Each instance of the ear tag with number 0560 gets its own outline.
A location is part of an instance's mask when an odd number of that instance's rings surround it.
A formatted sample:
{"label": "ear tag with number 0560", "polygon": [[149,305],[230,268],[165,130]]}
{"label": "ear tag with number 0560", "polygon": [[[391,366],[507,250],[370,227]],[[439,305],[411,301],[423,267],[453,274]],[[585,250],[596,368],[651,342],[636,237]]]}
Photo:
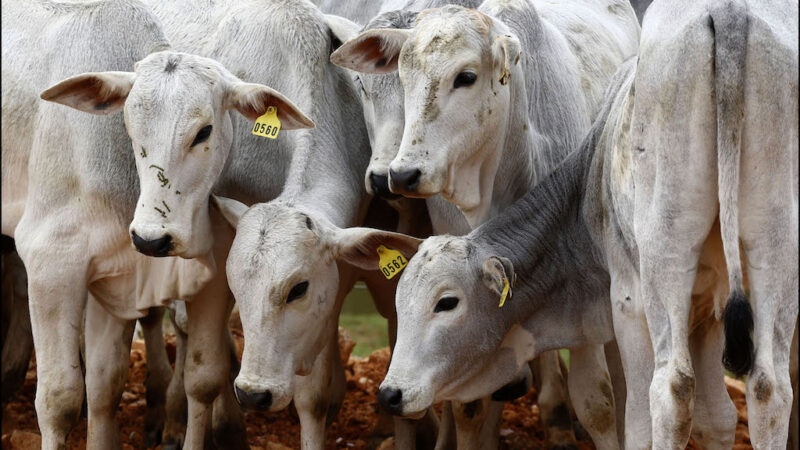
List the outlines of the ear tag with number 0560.
{"label": "ear tag with number 0560", "polygon": [[277,117],[277,108],[270,105],[267,109],[266,113],[256,119],[254,126],[252,130],[252,134],[272,139],[276,139],[281,127],[280,121]]}
{"label": "ear tag with number 0560", "polygon": [[381,271],[386,278],[390,279],[400,272],[407,265],[407,261],[399,251],[387,248],[382,245],[377,248],[377,252],[379,256],[379,264]]}
{"label": "ear tag with number 0560", "polygon": [[506,300],[509,296],[510,292],[509,282],[507,277],[504,277],[504,285],[500,298],[500,302],[498,307],[501,308],[504,304]]}

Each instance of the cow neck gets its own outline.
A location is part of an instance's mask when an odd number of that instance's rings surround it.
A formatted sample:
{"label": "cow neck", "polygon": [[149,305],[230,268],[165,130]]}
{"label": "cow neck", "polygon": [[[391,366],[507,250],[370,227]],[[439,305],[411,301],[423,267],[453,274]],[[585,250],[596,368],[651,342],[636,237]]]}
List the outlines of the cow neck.
{"label": "cow neck", "polygon": [[511,82],[511,92],[507,126],[502,148],[498,149],[502,154],[496,177],[492,201],[493,216],[524,195],[535,185],[546,177],[566,158],[569,153],[577,148],[590,125],[579,85],[574,75],[574,70],[563,56],[569,49],[551,34],[554,28],[545,26],[532,4],[523,21],[514,15],[503,17],[505,23],[517,34],[523,48],[520,63],[515,66]]}
{"label": "cow neck", "polygon": [[590,150],[572,153],[562,164],[521,199],[501,215],[473,232],[470,237],[488,255],[496,255],[510,258],[518,281],[512,288],[513,296],[504,306],[509,328],[515,324],[521,324],[535,335],[537,351],[578,345],[589,341],[581,324],[609,321],[607,300],[609,287],[608,274],[583,215],[583,201],[586,176],[592,155]]}
{"label": "cow neck", "polygon": [[360,104],[352,85],[340,69],[328,63],[327,80],[319,91],[309,115],[319,121],[315,129],[298,132],[295,148],[285,186],[277,201],[320,215],[338,227],[343,228],[358,225],[365,211],[366,195],[363,179],[371,152]]}

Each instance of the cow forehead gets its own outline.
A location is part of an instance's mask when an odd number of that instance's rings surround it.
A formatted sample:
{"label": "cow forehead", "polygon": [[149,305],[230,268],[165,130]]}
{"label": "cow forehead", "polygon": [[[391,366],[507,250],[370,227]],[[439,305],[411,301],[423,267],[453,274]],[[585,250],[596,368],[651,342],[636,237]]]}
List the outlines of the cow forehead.
{"label": "cow forehead", "polygon": [[155,56],[151,55],[138,63],[136,67],[137,76],[126,104],[126,111],[135,117],[144,119],[156,116],[168,111],[185,110],[191,116],[209,115],[211,103],[214,99],[215,89],[219,84],[221,72],[213,61],[191,55],[175,54],[158,54]]}
{"label": "cow forehead", "polygon": [[462,278],[469,269],[469,261],[475,250],[474,245],[463,238],[450,236],[435,236],[425,240],[411,260],[407,269],[410,279],[418,280],[420,285],[424,285],[429,282],[434,282],[448,276]]}
{"label": "cow forehead", "polygon": [[308,215],[294,208],[282,205],[261,204],[253,207],[241,218],[237,231],[237,250],[232,257],[245,266],[241,267],[246,278],[251,278],[262,274],[266,270],[272,273],[280,273],[296,270],[299,261],[306,262],[310,253],[316,252],[319,240]]}
{"label": "cow forehead", "polygon": [[[437,14],[435,10],[420,17],[411,37],[404,45],[400,58],[401,70],[411,71],[418,70],[425,72],[437,72],[448,66],[454,61],[459,61],[484,55],[489,47],[489,27],[481,17],[485,17],[491,25],[491,19],[477,11],[460,8],[456,14]],[[448,8],[441,8],[442,12]]]}

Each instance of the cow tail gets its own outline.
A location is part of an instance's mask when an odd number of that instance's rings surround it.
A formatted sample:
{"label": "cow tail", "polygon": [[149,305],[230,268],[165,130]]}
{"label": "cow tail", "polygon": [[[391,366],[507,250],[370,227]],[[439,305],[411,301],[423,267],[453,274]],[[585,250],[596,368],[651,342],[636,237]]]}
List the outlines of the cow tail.
{"label": "cow tail", "polygon": [[739,241],[739,223],[738,204],[741,146],[744,112],[744,88],[745,62],[748,27],[748,19],[745,5],[739,0],[720,0],[709,9],[711,30],[714,36],[714,72],[717,124],[718,182],[720,227],[729,279],[730,294],[723,315],[725,338],[723,362],[726,369],[739,376],[745,375],[751,370],[754,360],[754,349],[752,337],[753,325],[753,311],[743,288]]}

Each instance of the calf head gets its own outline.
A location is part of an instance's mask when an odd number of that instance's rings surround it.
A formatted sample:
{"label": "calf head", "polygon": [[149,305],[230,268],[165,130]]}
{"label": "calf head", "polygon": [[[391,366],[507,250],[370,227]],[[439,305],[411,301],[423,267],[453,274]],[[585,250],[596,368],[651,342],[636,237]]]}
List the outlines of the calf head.
{"label": "calf head", "polygon": [[242,82],[214,60],[188,54],[166,51],[151,54],[136,64],[133,72],[106,72],[82,74],[63,81],[43,92],[41,98],[95,114],[109,114],[124,109],[125,124],[132,142],[139,179],[140,191],[133,220],[129,229],[132,241],[138,251],[151,256],[179,256],[189,258],[207,254],[213,244],[208,206],[211,190],[220,176],[230,153],[233,140],[233,129],[229,110],[235,110],[252,121],[265,113],[270,106],[275,108],[283,129],[312,128],[314,124],[299,109],[281,94],[267,86]]}
{"label": "calf head", "polygon": [[[414,417],[422,416],[430,405],[441,400],[472,401],[495,392],[517,379],[526,360],[516,358],[514,350],[508,348],[508,331],[513,321],[509,306],[498,308],[505,281],[514,282],[513,267],[507,258],[484,254],[467,237],[434,236],[424,240],[401,275],[396,294],[397,324],[397,338],[388,372],[380,388],[378,399],[382,406],[393,414]],[[378,231],[373,233],[371,242],[376,243],[385,240]],[[511,395],[500,390],[497,395]]]}
{"label": "calf head", "polygon": [[[366,172],[365,181],[368,193],[388,199],[398,198],[399,194],[392,193],[389,187],[389,165],[397,154],[403,134],[404,122],[403,89],[397,72],[381,74],[361,72],[354,78],[361,97],[365,119],[372,150],[370,162]],[[382,13],[369,21],[364,30],[383,29],[407,29],[412,27],[418,12],[400,10]],[[343,67],[348,68],[352,67],[344,63]],[[356,31],[349,39],[358,34]],[[339,60],[333,57],[334,63]]]}
{"label": "calf head", "polygon": [[[239,307],[245,339],[241,368],[234,385],[239,398],[270,399],[254,406],[275,411],[285,408],[294,395],[294,375],[309,375],[316,359],[335,334],[341,300],[350,286],[340,286],[340,273],[348,268],[346,263],[372,268],[377,266],[378,255],[364,250],[374,248],[368,243],[380,232],[366,229],[339,229],[314,213],[276,202],[255,205],[249,209],[237,201],[215,197],[218,206],[226,218],[237,230],[227,261],[227,273],[229,285]],[[411,256],[419,241],[389,232],[382,242]]]}
{"label": "calf head", "polygon": [[477,11],[451,5],[443,8],[426,10],[420,13],[413,29],[371,29],[350,40],[332,54],[332,61],[344,67],[364,73],[383,74],[398,70],[404,93],[404,130],[398,153],[389,166],[389,183],[391,191],[412,197],[427,197],[440,193],[463,209],[478,207],[482,196],[491,195],[491,187],[496,171],[511,101],[511,80],[522,80],[518,64],[521,45],[504,24]]}

